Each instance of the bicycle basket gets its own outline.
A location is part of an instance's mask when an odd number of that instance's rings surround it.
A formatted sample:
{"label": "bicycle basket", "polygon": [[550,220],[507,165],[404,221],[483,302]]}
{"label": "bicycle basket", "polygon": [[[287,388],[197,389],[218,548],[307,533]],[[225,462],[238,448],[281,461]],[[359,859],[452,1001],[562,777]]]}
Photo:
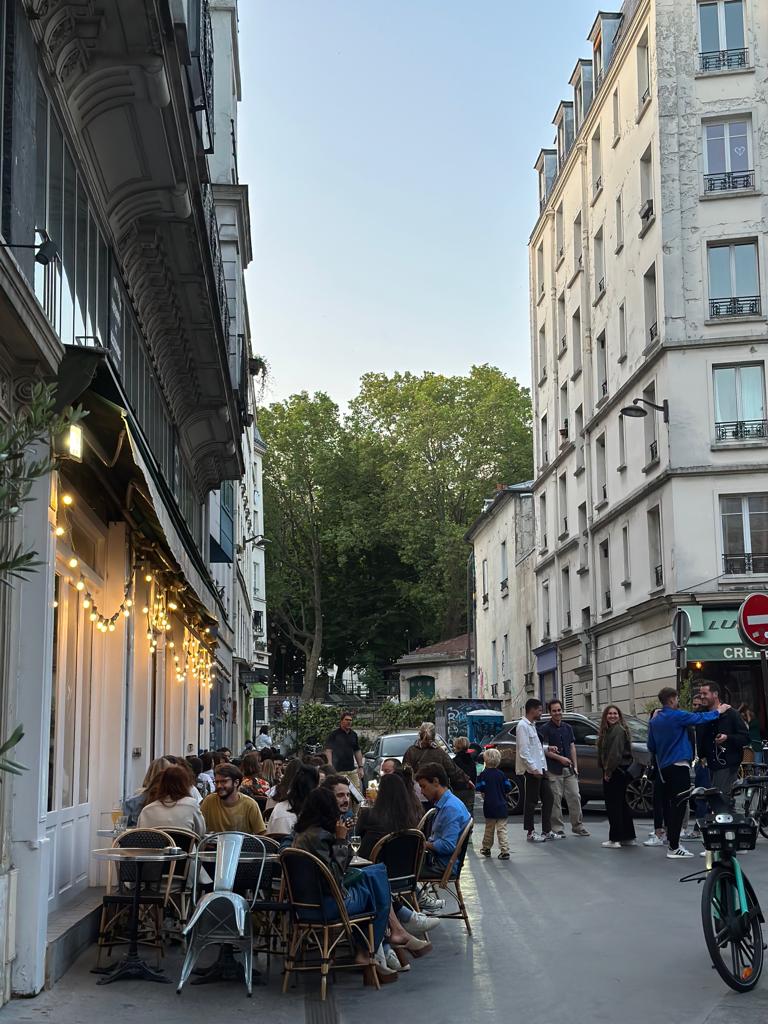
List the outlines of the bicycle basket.
{"label": "bicycle basket", "polygon": [[701,827],[702,836],[705,849],[718,852],[746,850],[754,850],[756,845],[758,829],[756,823],[750,819],[733,820],[729,822],[721,822],[712,818],[706,820]]}

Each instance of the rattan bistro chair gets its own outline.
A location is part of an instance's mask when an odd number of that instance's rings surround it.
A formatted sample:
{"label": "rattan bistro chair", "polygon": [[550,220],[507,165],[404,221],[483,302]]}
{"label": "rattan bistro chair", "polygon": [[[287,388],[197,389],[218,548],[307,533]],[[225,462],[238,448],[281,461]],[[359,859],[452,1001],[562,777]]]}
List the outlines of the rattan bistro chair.
{"label": "rattan bistro chair", "polygon": [[386,868],[392,894],[401,896],[414,910],[418,910],[417,881],[421,873],[425,850],[425,838],[422,832],[416,829],[406,829],[382,837],[373,848],[370,858],[373,863],[383,863]]}
{"label": "rattan bistro chair", "polygon": [[437,813],[437,807],[432,807],[424,814],[417,826],[418,830],[422,832],[426,839],[429,839],[434,819]]}
{"label": "rattan bistro chair", "polygon": [[448,893],[455,901],[458,908],[453,912],[439,914],[440,919],[459,919],[464,921],[468,934],[472,933],[471,927],[461,889],[460,878],[470,841],[474,822],[470,820],[459,837],[456,847],[445,868],[441,873],[439,869],[422,868],[418,881],[434,891],[442,890]]}
{"label": "rattan bistro chair", "polygon": [[[319,971],[321,978],[321,1000],[326,999],[328,975],[331,969],[359,967],[351,956],[348,961],[340,962],[335,959],[339,947],[346,943],[353,953],[356,938],[366,945],[369,955],[369,963],[376,987],[379,987],[378,977],[373,966],[374,942],[373,915],[369,913],[349,915],[345,906],[342,894],[330,870],[320,859],[309,852],[287,847],[280,855],[290,908],[291,930],[285,961],[283,991],[287,991],[293,972]],[[308,962],[306,956],[308,951],[317,955],[319,961]],[[329,913],[326,907],[329,897],[336,905]]]}

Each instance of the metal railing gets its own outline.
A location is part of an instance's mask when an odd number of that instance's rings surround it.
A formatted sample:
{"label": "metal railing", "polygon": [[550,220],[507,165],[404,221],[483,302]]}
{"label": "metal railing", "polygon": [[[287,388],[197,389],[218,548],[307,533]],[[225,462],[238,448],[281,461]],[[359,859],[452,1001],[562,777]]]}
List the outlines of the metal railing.
{"label": "metal railing", "polygon": [[212,153],[214,142],[214,55],[213,32],[209,4],[209,0],[198,0],[197,9],[191,17],[192,38],[190,47],[192,59],[189,79],[192,104],[192,111],[200,115],[199,127],[202,147],[205,153]]}
{"label": "metal railing", "polygon": [[658,336],[658,323],[654,322],[649,329],[649,337],[651,342],[655,341]]}
{"label": "metal railing", "polygon": [[602,190],[603,184],[602,176],[600,175],[594,180],[593,185],[593,196],[595,196]]}
{"label": "metal railing", "polygon": [[565,350],[567,346],[567,336],[563,335],[561,339],[560,346],[561,351]]}
{"label": "metal railing", "polygon": [[705,193],[751,189],[755,188],[755,173],[753,169],[743,171],[728,171],[704,174]]}
{"label": "metal railing", "polygon": [[756,315],[761,315],[761,300],[760,296],[736,296],[728,298],[710,299],[710,318],[733,317]]}
{"label": "metal railing", "polygon": [[501,592],[506,592],[509,588],[508,577],[500,581],[500,588]]}
{"label": "metal railing", "polygon": [[716,431],[716,440],[720,441],[727,440],[737,440],[768,439],[768,420],[763,419],[759,420],[719,422],[715,423]]}
{"label": "metal railing", "polygon": [[602,295],[605,291],[606,284],[605,282],[605,278],[604,276],[599,279],[598,286],[598,295]]}
{"label": "metal railing", "polygon": [[703,52],[699,52],[699,66],[701,71],[713,71],[748,67],[749,53],[748,48],[738,48]]}
{"label": "metal railing", "polygon": [[746,554],[723,554],[723,560],[724,574],[729,575],[760,574],[768,574],[768,555],[762,554],[744,553]]}
{"label": "metal railing", "polygon": [[663,569],[663,565],[657,565],[654,569],[654,574],[656,588],[662,586],[664,581]]}
{"label": "metal railing", "polygon": [[650,98],[650,84],[645,89],[640,99],[640,106],[642,107]]}
{"label": "metal railing", "polygon": [[565,614],[566,628],[570,629],[571,627],[571,612],[570,610],[566,610]]}
{"label": "metal railing", "polygon": [[609,589],[604,592],[604,606],[606,610],[610,610],[612,606],[611,597],[611,593]]}
{"label": "metal railing", "polygon": [[219,309],[225,339],[229,339],[230,321],[224,266],[220,244],[219,231],[212,185],[203,182],[201,187],[205,217],[207,238],[210,248],[214,271]]}
{"label": "metal railing", "polygon": [[658,442],[655,440],[650,443],[649,447],[650,457],[650,461],[653,462],[658,461],[659,456],[658,451]]}
{"label": "metal railing", "polygon": [[607,484],[605,481],[601,486],[601,490],[602,498],[603,500],[607,500]]}
{"label": "metal railing", "polygon": [[601,392],[602,396],[606,396],[608,393],[608,385],[607,381],[603,381],[601,384]]}
{"label": "metal railing", "polygon": [[562,522],[562,532],[563,536],[568,534],[568,517],[563,515]]}

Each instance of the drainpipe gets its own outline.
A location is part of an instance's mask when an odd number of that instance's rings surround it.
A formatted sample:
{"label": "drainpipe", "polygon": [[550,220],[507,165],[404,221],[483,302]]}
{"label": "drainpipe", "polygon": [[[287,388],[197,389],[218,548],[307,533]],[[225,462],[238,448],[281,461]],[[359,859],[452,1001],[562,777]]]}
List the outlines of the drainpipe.
{"label": "drainpipe", "polygon": [[469,700],[473,697],[472,674],[472,651],[477,649],[476,632],[476,624],[473,605],[474,587],[474,547],[467,560],[467,688],[467,693]]}

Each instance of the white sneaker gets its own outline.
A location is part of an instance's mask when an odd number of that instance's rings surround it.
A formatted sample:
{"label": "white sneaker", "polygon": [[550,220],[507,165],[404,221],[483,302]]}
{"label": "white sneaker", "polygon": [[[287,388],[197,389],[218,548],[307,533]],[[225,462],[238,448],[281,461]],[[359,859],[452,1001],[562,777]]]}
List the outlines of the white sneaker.
{"label": "white sneaker", "polygon": [[621,843],[608,840],[601,843],[602,847],[609,849],[621,849]]}
{"label": "white sneaker", "polygon": [[430,894],[424,893],[419,895],[419,905],[422,911],[428,913],[432,913],[443,909],[445,904],[444,900],[435,897]]}
{"label": "white sneaker", "polygon": [[691,858],[695,855],[692,852],[681,846],[680,846],[675,850],[669,850],[666,855],[667,857],[672,859],[679,858]]}
{"label": "white sneaker", "polygon": [[413,934],[421,935],[431,930],[440,924],[440,919],[428,916],[419,912],[414,912],[408,921],[403,924],[403,928]]}
{"label": "white sneaker", "polygon": [[542,843],[547,841],[547,836],[541,834],[534,831],[527,834],[527,841],[538,843]]}
{"label": "white sneaker", "polygon": [[682,839],[690,841],[699,838],[694,831],[694,830],[689,828],[681,832],[680,837]]}
{"label": "white sneaker", "polygon": [[662,839],[654,832],[650,836],[648,839],[643,842],[643,846],[648,847],[661,847],[666,845],[665,841]]}
{"label": "white sneaker", "polygon": [[552,831],[543,834],[545,839],[551,841],[565,839],[565,835],[554,831]]}
{"label": "white sneaker", "polygon": [[386,966],[391,970],[395,972],[401,972],[410,970],[410,964],[401,965],[397,955],[391,947],[385,953]]}

